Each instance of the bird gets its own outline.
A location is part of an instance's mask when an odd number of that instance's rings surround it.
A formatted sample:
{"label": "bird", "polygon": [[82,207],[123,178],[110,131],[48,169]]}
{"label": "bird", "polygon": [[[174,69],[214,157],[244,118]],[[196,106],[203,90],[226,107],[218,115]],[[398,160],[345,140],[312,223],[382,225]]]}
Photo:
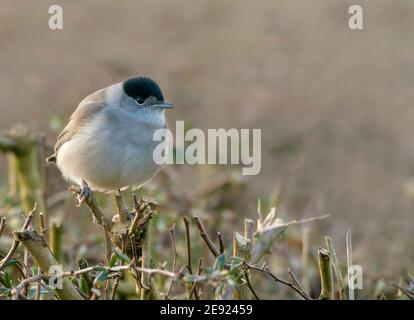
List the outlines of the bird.
{"label": "bird", "polygon": [[72,114],[67,124],[58,136],[54,149],[54,154],[45,159],[49,163],[55,163],[63,176],[68,181],[79,185],[78,207],[86,200],[90,200],[93,192],[115,193],[128,188],[138,188],[150,180],[158,171],[161,167],[153,160],[153,151],[159,142],[153,140],[154,131],[167,128],[165,115],[164,111],[175,107],[173,103],[164,100],[163,94],[158,84],[148,77],[139,76],[130,78],[94,92],[82,100]]}

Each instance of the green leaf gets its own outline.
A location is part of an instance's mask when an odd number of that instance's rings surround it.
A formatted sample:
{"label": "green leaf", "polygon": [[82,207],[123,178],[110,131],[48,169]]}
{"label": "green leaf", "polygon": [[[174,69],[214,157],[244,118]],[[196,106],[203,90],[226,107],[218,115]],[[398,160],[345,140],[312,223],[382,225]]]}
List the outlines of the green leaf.
{"label": "green leaf", "polygon": [[84,277],[81,277],[80,280],[79,287],[82,292],[89,296],[90,292],[90,288],[87,281],[86,281]]}
{"label": "green leaf", "polygon": [[97,276],[94,281],[94,283],[103,283],[107,278],[108,280],[109,274],[109,273],[105,271],[101,272],[97,275]]}
{"label": "green leaf", "polygon": [[112,253],[109,261],[109,266],[110,268],[114,266],[115,266],[115,265],[118,260],[118,258],[116,254],[114,253]]}
{"label": "green leaf", "polygon": [[3,278],[5,283],[6,287],[11,289],[13,286],[12,281],[10,277],[8,272],[6,271],[5,270]]}
{"label": "green leaf", "polygon": [[95,271],[101,272],[105,272],[106,270],[107,269],[103,266],[101,265],[97,265],[99,266],[94,267]]}
{"label": "green leaf", "polygon": [[126,263],[130,264],[131,260],[128,256],[124,254],[117,248],[116,249],[115,247],[114,252],[118,258]]}
{"label": "green leaf", "polygon": [[222,254],[218,256],[215,261],[213,268],[213,270],[223,270],[225,265],[225,256],[226,255]]}

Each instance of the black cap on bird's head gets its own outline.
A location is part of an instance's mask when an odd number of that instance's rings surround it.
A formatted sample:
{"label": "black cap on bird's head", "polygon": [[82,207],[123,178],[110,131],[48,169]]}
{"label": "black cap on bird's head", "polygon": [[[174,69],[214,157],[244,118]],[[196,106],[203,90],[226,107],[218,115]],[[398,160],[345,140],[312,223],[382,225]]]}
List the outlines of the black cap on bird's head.
{"label": "black cap on bird's head", "polygon": [[134,99],[136,103],[140,106],[151,106],[152,109],[164,109],[173,108],[174,104],[164,101],[164,97],[160,88],[156,82],[149,78],[145,77],[135,77],[125,80],[123,83],[123,89],[126,95]]}
{"label": "black cap on bird's head", "polygon": [[124,92],[129,96],[134,99],[137,97],[142,97],[140,98],[146,99],[151,96],[155,97],[159,101],[164,101],[164,97],[160,88],[156,82],[149,78],[143,77],[134,77],[124,81],[123,86]]}

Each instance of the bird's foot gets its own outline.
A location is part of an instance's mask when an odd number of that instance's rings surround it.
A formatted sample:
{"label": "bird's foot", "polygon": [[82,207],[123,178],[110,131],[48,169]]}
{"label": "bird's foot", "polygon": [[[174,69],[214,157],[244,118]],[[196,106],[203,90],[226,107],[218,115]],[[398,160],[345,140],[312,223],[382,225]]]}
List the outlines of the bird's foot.
{"label": "bird's foot", "polygon": [[92,192],[85,180],[82,180],[81,185],[81,189],[79,195],[77,196],[78,202],[77,207],[80,207],[81,205],[85,200],[90,201],[92,196]]}

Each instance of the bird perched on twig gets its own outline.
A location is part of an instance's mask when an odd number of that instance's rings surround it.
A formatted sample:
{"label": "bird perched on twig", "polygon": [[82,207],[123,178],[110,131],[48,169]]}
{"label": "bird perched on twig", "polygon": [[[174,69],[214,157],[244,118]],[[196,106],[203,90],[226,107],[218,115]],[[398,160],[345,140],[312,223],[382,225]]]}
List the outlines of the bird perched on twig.
{"label": "bird perched on twig", "polygon": [[68,124],[58,136],[53,155],[45,160],[55,163],[65,178],[79,185],[81,189],[78,199],[78,205],[91,196],[92,191],[114,192],[129,187],[138,187],[150,179],[158,170],[159,166],[153,160],[153,150],[159,142],[154,141],[153,134],[157,129],[166,128],[165,109],[174,108],[173,104],[165,101],[161,89],[155,81],[145,77],[135,77],[97,91],[86,97],[78,106],[71,116]]}

